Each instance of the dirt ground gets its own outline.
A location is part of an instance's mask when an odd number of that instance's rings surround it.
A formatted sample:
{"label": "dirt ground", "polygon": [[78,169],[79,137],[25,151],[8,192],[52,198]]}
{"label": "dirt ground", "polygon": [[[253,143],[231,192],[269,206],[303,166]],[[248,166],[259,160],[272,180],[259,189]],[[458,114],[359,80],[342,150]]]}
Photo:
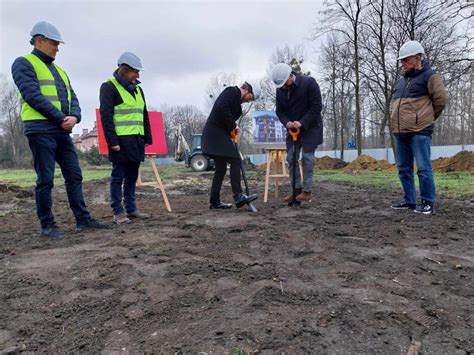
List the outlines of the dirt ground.
{"label": "dirt ground", "polygon": [[[222,211],[208,210],[208,192],[212,175],[205,174],[186,178],[178,178],[166,185],[173,212],[166,213],[158,190],[148,187],[137,189],[140,210],[153,214],[153,218],[104,231],[76,234],[64,189],[55,187],[54,206],[58,224],[70,234],[63,240],[50,240],[39,237],[32,192],[20,189],[0,188],[0,352],[85,353],[121,354],[160,353],[242,354],[246,353],[389,354],[474,354],[474,249],[474,200],[440,199],[435,216],[427,216],[389,209],[390,203],[400,198],[400,192],[347,184],[319,183],[315,185],[313,202],[298,209],[289,208],[273,196],[264,205],[262,177],[250,181],[251,187],[261,195],[256,203],[257,213],[234,209]],[[107,181],[84,184],[86,198],[94,217],[111,221]],[[230,190],[227,180],[221,195],[224,201],[230,201]]]}

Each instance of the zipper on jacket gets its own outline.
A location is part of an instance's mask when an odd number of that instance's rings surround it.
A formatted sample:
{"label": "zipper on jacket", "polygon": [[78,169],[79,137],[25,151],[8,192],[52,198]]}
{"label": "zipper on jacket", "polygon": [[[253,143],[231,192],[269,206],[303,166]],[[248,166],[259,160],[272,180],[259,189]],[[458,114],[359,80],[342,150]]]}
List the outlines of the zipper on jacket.
{"label": "zipper on jacket", "polygon": [[415,122],[417,126],[418,124],[418,115],[416,112],[416,122]]}
{"label": "zipper on jacket", "polygon": [[400,98],[398,108],[398,133],[401,133],[400,128],[400,108],[402,100],[402,97],[405,97],[407,88],[408,88],[411,82],[411,78],[407,78],[409,79],[407,80],[405,86],[403,90],[402,95]]}

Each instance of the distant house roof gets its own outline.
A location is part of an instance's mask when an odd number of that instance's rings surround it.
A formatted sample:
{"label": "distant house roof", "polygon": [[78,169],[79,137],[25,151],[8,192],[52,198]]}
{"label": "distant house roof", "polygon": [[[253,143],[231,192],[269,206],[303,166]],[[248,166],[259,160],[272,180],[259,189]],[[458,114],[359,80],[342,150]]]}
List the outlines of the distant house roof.
{"label": "distant house roof", "polygon": [[77,134],[74,135],[74,141],[75,143],[79,143],[84,140],[86,140],[90,138],[98,138],[98,135],[96,126],[94,125],[93,129],[90,130],[92,131],[88,131],[88,129],[83,129],[83,133],[81,135]]}
{"label": "distant house roof", "polygon": [[86,133],[85,133],[78,138],[82,140],[89,138],[94,138],[98,137],[97,129],[95,126],[90,132]]}

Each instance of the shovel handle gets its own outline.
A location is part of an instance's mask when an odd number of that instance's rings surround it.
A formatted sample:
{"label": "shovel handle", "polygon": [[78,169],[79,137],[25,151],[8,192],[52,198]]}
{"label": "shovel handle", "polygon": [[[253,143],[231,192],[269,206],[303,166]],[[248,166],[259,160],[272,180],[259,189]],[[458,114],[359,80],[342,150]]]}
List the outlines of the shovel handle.
{"label": "shovel handle", "polygon": [[296,141],[300,132],[300,128],[290,128],[288,131],[294,142]]}
{"label": "shovel handle", "polygon": [[236,144],[238,143],[238,134],[236,129],[235,129],[230,132],[233,143]]}

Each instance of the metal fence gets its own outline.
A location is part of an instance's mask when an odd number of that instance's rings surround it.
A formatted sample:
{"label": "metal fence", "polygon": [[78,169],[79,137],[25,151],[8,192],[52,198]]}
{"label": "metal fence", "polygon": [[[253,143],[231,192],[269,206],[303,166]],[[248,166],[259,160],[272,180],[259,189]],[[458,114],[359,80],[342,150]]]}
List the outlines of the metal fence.
{"label": "metal fence", "polygon": [[[453,156],[461,151],[474,151],[474,145],[453,145],[449,146],[431,146],[431,158],[436,159],[442,157],[449,157]],[[363,149],[361,153],[367,155],[379,160],[387,160],[390,164],[395,164],[394,156],[392,148],[380,148],[376,149]],[[341,154],[340,150],[334,150],[318,151],[315,152],[315,157],[321,157],[328,156],[332,158],[339,158]],[[253,154],[248,156],[253,164],[259,165],[266,162],[266,154]],[[351,162],[357,158],[357,150],[344,150],[344,161]],[[157,164],[183,164],[182,162],[178,163],[172,158],[157,158],[156,160]]]}

